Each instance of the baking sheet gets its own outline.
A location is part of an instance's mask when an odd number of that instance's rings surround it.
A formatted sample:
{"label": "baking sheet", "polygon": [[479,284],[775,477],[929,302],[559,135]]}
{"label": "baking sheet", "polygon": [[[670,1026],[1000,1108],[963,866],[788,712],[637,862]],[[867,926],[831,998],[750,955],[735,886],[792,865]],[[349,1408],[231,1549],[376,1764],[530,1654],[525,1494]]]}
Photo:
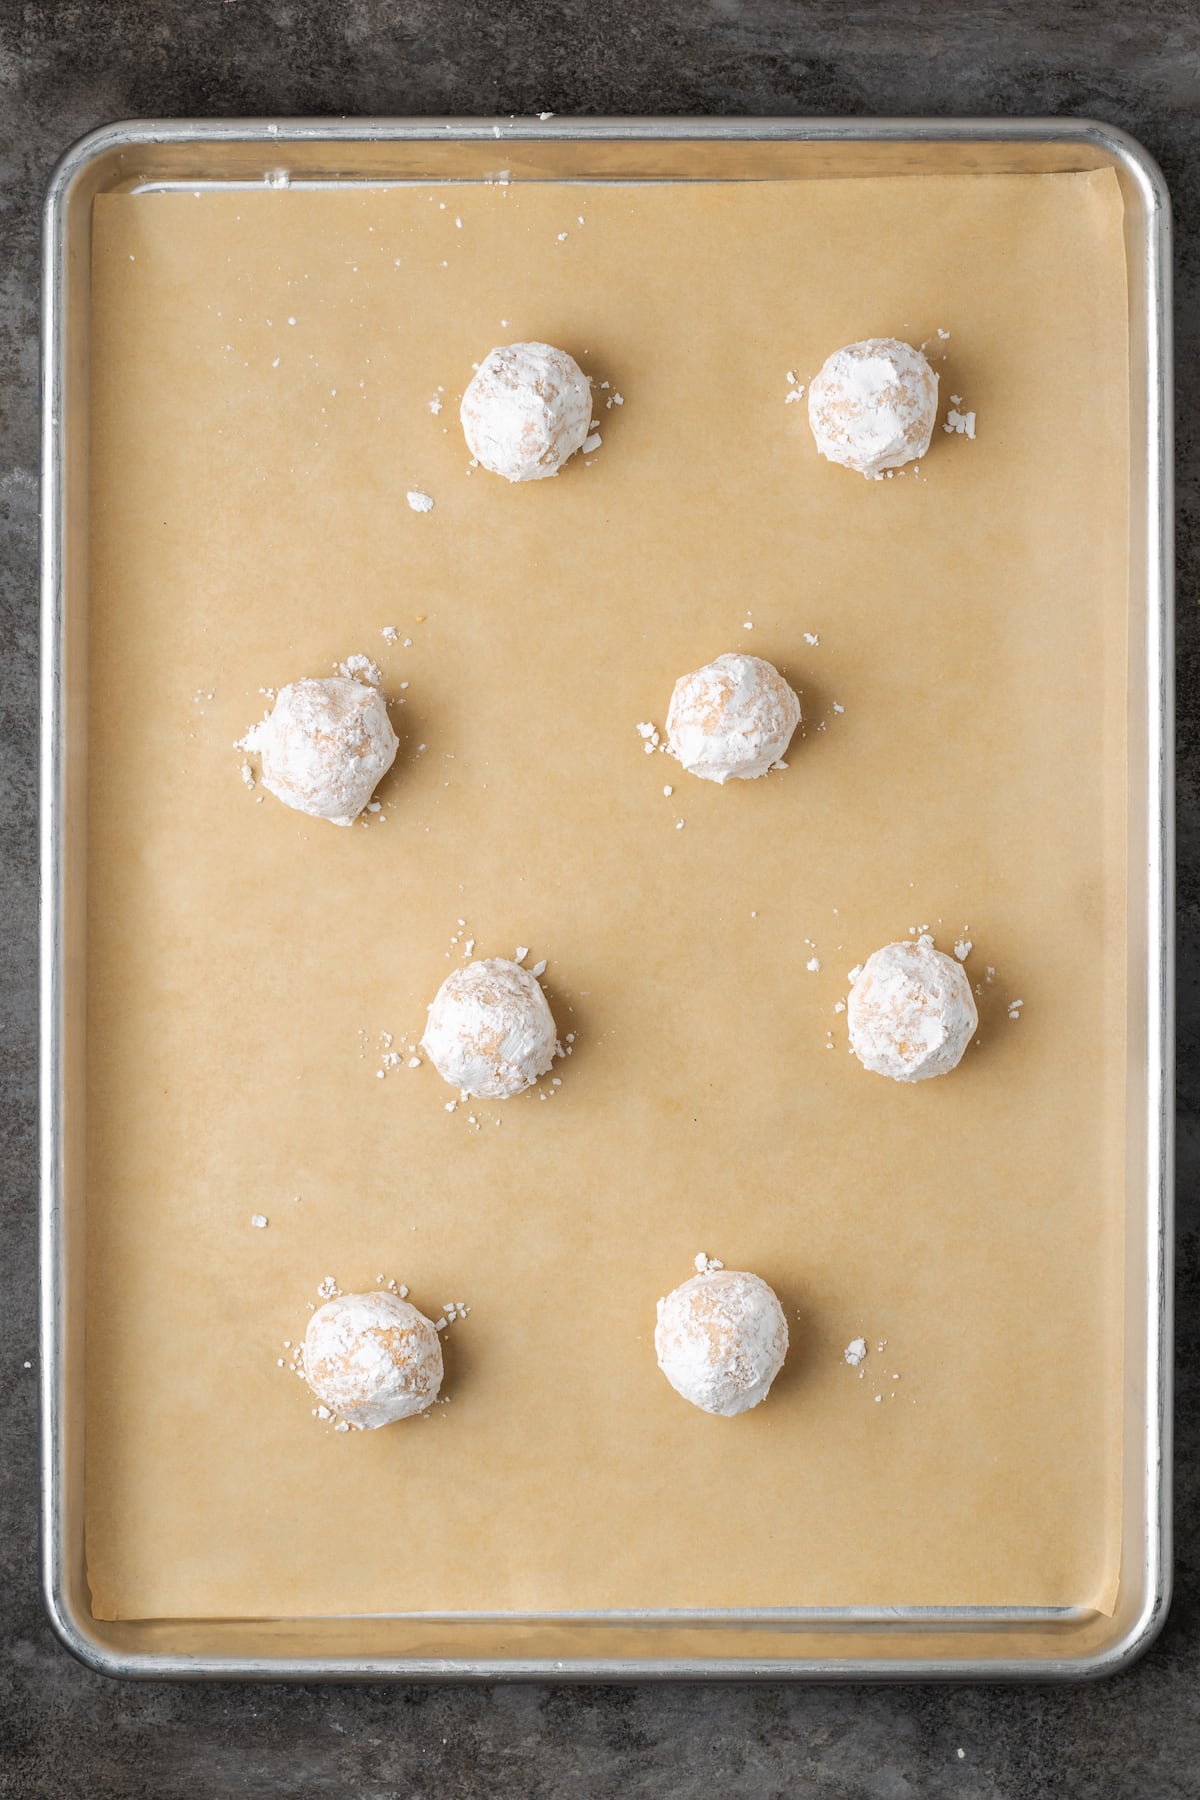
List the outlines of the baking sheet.
{"label": "baking sheet", "polygon": [[[1112,1606],[1118,1567],[1124,1065],[1125,274],[1118,189],[1110,174],[623,188],[579,184],[103,196],[95,208],[89,878],[88,1565],[98,1617],[911,1604]],[[380,823],[342,833],[247,793],[231,747],[272,687],[362,650],[381,661],[404,742]],[[483,955],[530,945],[573,1053],[554,1098],[457,1109],[430,1067],[377,1077],[379,1033],[418,1034],[460,917]],[[317,1425],[303,1384],[276,1366],[324,1275],[368,1287],[385,1271],[427,1309],[468,1301],[446,1344],[450,1404],[424,1423],[343,1438]],[[919,474],[870,485],[819,461],[788,389],[839,343],[880,331],[932,342],[944,383],[980,420],[977,442],[939,436]],[[867,1076],[844,1050],[845,972],[879,943],[927,923],[945,949],[965,930],[981,994],[981,1043],[953,1079],[906,1090]],[[794,1347],[766,1406],[736,1422],[707,1419],[675,1398],[652,1362],[654,1303],[703,1250],[764,1274],[788,1307]],[[469,471],[454,413],[471,365],[494,343],[534,335],[562,343],[625,401],[600,411],[601,452],[528,489]],[[786,774],[720,792],[641,752],[635,722],[662,719],[676,673],[742,647],[772,658],[800,689],[807,722]],[[861,1380],[841,1352],[861,1332],[872,1346]],[[409,486],[435,497],[428,516],[404,505]]]}

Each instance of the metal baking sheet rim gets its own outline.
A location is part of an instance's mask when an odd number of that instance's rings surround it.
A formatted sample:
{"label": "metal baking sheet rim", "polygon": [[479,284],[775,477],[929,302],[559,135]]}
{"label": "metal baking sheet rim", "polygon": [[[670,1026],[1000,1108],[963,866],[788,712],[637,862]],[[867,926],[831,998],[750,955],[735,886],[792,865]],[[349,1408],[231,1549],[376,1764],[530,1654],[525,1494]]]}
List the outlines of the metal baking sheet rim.
{"label": "metal baking sheet rim", "polygon": [[[1163,1626],[1170,1595],[1173,1212],[1173,629],[1170,248],[1170,201],[1160,171],[1139,142],[1116,128],[1087,119],[793,119],[133,121],[100,127],[67,152],[50,181],[44,220],[42,327],[40,1181],[42,1580],[49,1620],[65,1646],[90,1667],[113,1676],[154,1678],[596,1680],[662,1679],[1069,1680],[1114,1674],[1145,1652]],[[1120,1587],[1136,1596],[1128,1617],[1115,1613],[1112,1639],[1081,1654],[971,1654],[971,1636],[1033,1624],[1066,1627],[1088,1613],[1021,1608],[789,1609],[751,1616],[558,1615],[580,1628],[690,1623],[701,1629],[732,1623],[870,1638],[953,1631],[964,1639],[964,1655],[755,1657],[287,1655],[167,1651],[121,1645],[139,1625],[103,1626],[87,1609],[82,1528],[82,1417],[72,1417],[68,1387],[73,1359],[82,1366],[82,1321],[71,1305],[70,1213],[64,1178],[68,1077],[67,815],[70,504],[65,425],[70,398],[69,204],[73,191],[112,152],[135,152],[146,162],[167,148],[194,147],[198,180],[207,154],[232,144],[262,153],[263,175],[286,148],[436,143],[515,146],[705,144],[913,147],[932,157],[939,147],[972,145],[1027,156],[1051,149],[1099,158],[1118,172],[1135,236],[1130,255],[1131,346],[1143,352],[1131,418],[1136,483],[1130,515],[1133,595],[1144,594],[1144,767],[1130,802],[1143,804],[1145,1082],[1142,1090],[1145,1217],[1138,1216],[1146,1276],[1139,1344],[1127,1344],[1126,1388],[1145,1402],[1125,1445],[1141,1480],[1140,1567],[1124,1556]],[[211,1621],[207,1631],[252,1629],[253,1621]],[[511,1626],[556,1622],[513,1615]]]}

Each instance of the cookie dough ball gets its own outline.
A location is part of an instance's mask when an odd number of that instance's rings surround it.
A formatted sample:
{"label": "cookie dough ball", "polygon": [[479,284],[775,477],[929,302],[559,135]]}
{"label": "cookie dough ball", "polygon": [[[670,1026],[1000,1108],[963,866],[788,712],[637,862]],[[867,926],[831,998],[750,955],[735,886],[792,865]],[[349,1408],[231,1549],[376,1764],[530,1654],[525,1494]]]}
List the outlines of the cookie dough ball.
{"label": "cookie dough ball", "polygon": [[445,1082],[475,1098],[504,1099],[520,1093],[549,1070],[557,1047],[556,1027],[545,996],[535,976],[517,963],[502,959],[487,959],[467,964],[448,975],[430,1006],[422,1046]]}
{"label": "cookie dough ball", "polygon": [[309,1321],[304,1344],[304,1373],[313,1394],[339,1418],[363,1429],[374,1429],[423,1412],[437,1397],[444,1376],[440,1337],[433,1324],[416,1307],[385,1289],[373,1292],[338,1296],[319,1308]]}
{"label": "cookie dough ball", "polygon": [[589,433],[592,414],[591,382],[568,353],[541,342],[526,342],[493,349],[481,364],[462,397],[460,417],[470,452],[485,468],[513,482],[537,480],[554,475],[583,444]]}
{"label": "cookie dough ball", "polygon": [[753,1272],[722,1270],[697,1275],[658,1302],[655,1346],[659,1367],[678,1394],[708,1413],[731,1418],[762,1402],[784,1361],[788,1346],[788,1330],[783,1310],[773,1290]]}
{"label": "cookie dough ball", "polygon": [[399,745],[382,695],[374,688],[347,677],[301,680],[280,689],[272,713],[245,737],[244,746],[260,755],[263,785],[292,809],[344,826],[352,825],[393,763]]}
{"label": "cookie dough ball", "polygon": [[938,377],[921,351],[897,339],[881,338],[858,342],[832,353],[808,389],[809,420],[819,451],[830,461],[879,479],[884,472],[926,455],[937,416]]}
{"label": "cookie dough ball", "polygon": [[865,1068],[899,1081],[916,1082],[954,1070],[978,1028],[978,1014],[969,981],[960,963],[936,949],[930,937],[890,943],[871,955],[850,990],[846,1005],[850,1045]]}
{"label": "cookie dough ball", "polygon": [[749,779],[763,775],[782,757],[802,717],[798,697],[770,663],[760,658],[729,653],[676,681],[667,716],[668,747],[689,773],[722,784],[732,777]]}

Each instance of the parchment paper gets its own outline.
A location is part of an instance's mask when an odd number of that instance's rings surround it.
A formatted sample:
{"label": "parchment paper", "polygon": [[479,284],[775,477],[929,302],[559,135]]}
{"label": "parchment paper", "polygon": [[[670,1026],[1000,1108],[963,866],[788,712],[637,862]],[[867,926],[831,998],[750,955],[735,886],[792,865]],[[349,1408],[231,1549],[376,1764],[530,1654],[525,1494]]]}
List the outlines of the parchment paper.
{"label": "parchment paper", "polygon": [[[101,1617],[256,1616],[405,1611],[977,1603],[1112,1607],[1118,1561],[1124,1073],[1124,701],[1127,441],[1125,280],[1118,187],[1109,174],[625,188],[579,185],[121,195],[96,202],[91,620],[87,1525],[89,1577]],[[362,651],[380,660],[404,744],[377,818],[347,832],[245,789],[233,745],[277,686]],[[541,957],[559,1029],[577,1034],[558,1089],[458,1108],[430,1065],[378,1077],[380,1033],[418,1037],[460,919],[480,954]],[[285,1361],[327,1274],[348,1290],[398,1278],[431,1316],[461,1298],[473,1311],[446,1334],[448,1407],[377,1434],[334,1435]],[[805,384],[835,346],[882,332],[929,344],[949,397],[978,414],[977,441],[939,434],[921,470],[876,485],[819,460],[785,375]],[[687,1407],[654,1367],[654,1307],[701,1251],[764,1275],[786,1304],[793,1348],[766,1405],[732,1422]],[[942,949],[968,937],[981,1037],[953,1077],[909,1088],[866,1074],[845,1048],[846,973],[879,944],[928,925]],[[516,488],[467,465],[456,402],[490,346],[536,335],[569,348],[594,376],[602,449],[550,481]],[[663,722],[674,677],[728,650],[768,656],[800,690],[806,723],[784,773],[720,790],[643,751],[636,722]],[[842,1359],[860,1333],[871,1347],[861,1372]]]}

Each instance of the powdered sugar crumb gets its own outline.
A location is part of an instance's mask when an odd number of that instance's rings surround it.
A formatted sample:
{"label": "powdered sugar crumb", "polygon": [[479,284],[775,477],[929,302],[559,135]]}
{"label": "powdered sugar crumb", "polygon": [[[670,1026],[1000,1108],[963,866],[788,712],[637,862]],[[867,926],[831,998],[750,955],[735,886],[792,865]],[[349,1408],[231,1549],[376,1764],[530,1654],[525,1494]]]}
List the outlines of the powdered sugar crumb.
{"label": "powdered sugar crumb", "polygon": [[419,490],[409,490],[406,495],[408,504],[413,511],[419,513],[427,513],[432,511],[434,507],[434,501],[432,497]]}
{"label": "powdered sugar crumb", "polygon": [[342,662],[334,665],[335,672],[343,678],[356,680],[375,688],[381,687],[383,679],[382,671],[372,658],[360,653],[350,656]]}

